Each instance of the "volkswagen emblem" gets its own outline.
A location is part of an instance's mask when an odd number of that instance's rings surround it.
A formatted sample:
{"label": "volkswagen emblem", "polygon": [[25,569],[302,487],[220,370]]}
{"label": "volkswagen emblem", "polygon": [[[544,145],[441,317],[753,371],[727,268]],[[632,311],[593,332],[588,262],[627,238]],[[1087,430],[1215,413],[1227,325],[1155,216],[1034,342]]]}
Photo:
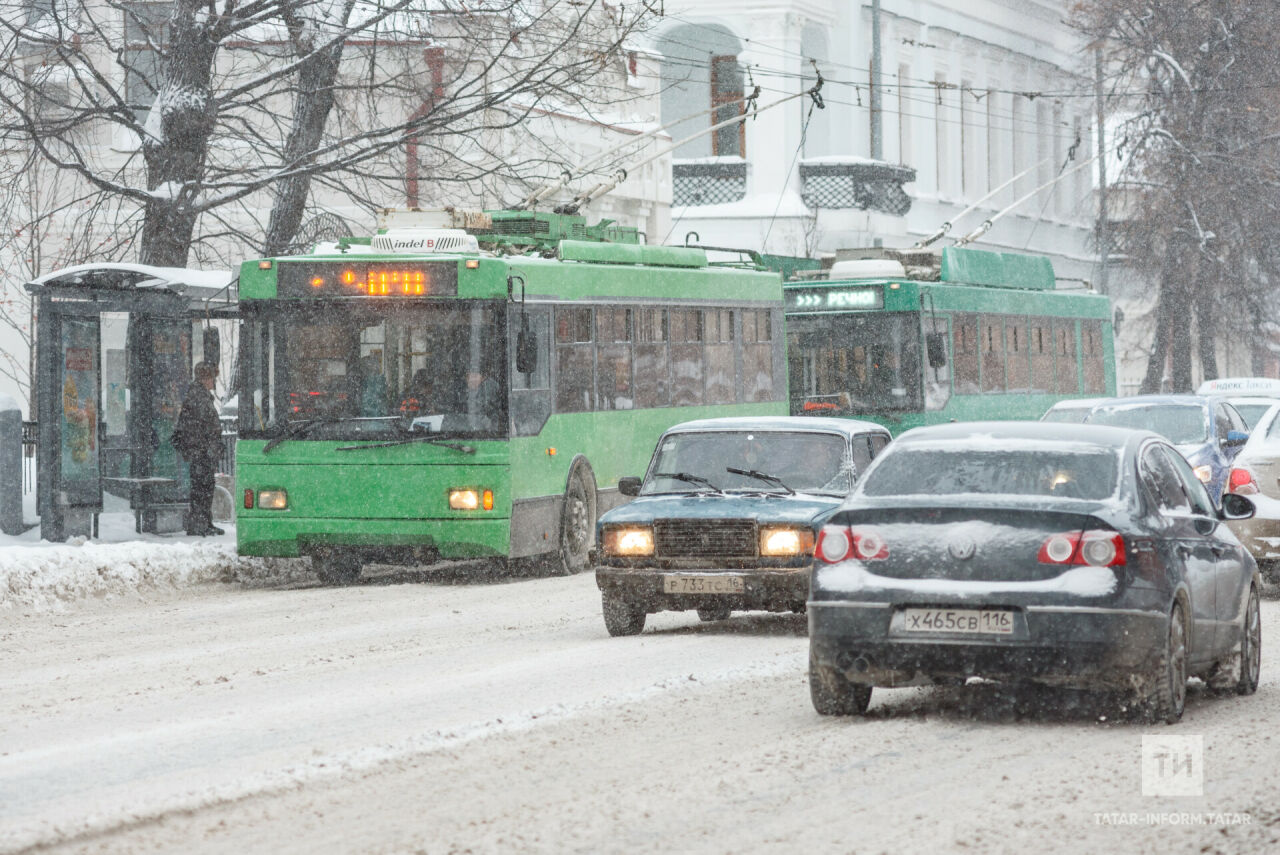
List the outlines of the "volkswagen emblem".
{"label": "volkswagen emblem", "polygon": [[962,536],[956,538],[951,541],[948,547],[950,554],[958,560],[967,560],[973,557],[976,549],[976,544],[972,538]]}

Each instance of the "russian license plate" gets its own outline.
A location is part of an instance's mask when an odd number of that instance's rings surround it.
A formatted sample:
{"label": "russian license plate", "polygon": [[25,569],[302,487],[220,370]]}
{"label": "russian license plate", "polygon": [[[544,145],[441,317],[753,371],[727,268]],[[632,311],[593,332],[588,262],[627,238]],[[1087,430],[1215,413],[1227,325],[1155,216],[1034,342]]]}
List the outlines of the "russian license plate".
{"label": "russian license plate", "polygon": [[1006,610],[952,609],[931,609],[909,608],[903,610],[903,631],[917,633],[952,633],[1009,635],[1014,633],[1013,612]]}
{"label": "russian license plate", "polygon": [[663,591],[668,594],[743,594],[745,589],[744,577],[729,575],[685,575],[668,574],[663,576]]}

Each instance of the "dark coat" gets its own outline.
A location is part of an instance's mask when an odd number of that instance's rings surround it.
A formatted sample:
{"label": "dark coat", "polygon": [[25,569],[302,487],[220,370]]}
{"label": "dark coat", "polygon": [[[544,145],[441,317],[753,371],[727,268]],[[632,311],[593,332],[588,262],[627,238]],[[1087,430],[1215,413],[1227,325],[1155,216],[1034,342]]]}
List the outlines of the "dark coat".
{"label": "dark coat", "polygon": [[217,459],[222,455],[221,423],[212,393],[196,381],[189,386],[182,403],[173,437],[173,446],[189,461],[199,458]]}

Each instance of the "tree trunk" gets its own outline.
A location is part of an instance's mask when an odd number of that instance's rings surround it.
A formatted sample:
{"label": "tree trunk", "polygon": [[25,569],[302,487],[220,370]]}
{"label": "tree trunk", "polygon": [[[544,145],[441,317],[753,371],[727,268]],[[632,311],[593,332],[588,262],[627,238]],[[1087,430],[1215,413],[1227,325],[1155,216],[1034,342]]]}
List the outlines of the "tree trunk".
{"label": "tree trunk", "polygon": [[[317,53],[299,69],[298,90],[294,104],[293,125],[286,143],[284,161],[286,168],[296,169],[305,165],[313,155],[322,140],[325,127],[334,103],[333,86],[339,70],[343,46],[341,42],[331,48]],[[285,255],[297,235],[306,207],[311,179],[310,172],[301,172],[279,181],[262,250],[266,256]]]}
{"label": "tree trunk", "polygon": [[1170,356],[1170,371],[1171,387],[1168,391],[1175,393],[1191,393],[1192,389],[1192,356],[1191,325],[1192,303],[1188,290],[1188,283],[1180,270],[1175,276],[1175,285],[1170,295],[1168,345]]}
{"label": "tree trunk", "polygon": [[184,269],[196,227],[196,197],[203,179],[216,112],[211,103],[210,81],[217,45],[208,32],[212,22],[203,8],[197,20],[197,0],[176,0],[169,23],[169,41],[164,80],[148,115],[142,146],[147,165],[147,189],[155,194],[143,213],[142,242],[137,258],[143,263]]}
{"label": "tree trunk", "polygon": [[164,77],[146,123],[148,133],[142,143],[147,169],[147,189],[155,194],[145,207],[139,259],[144,264],[185,267],[197,219],[195,205],[206,167],[209,139],[215,124],[216,108],[212,105],[211,78],[217,45],[208,32],[211,22],[205,9],[197,20],[197,0],[176,0],[170,21],[168,51]]}
{"label": "tree trunk", "polygon": [[1177,322],[1173,315],[1179,302],[1175,293],[1179,284],[1178,272],[1180,260],[1177,244],[1171,241],[1166,250],[1158,288],[1156,309],[1156,327],[1151,354],[1144,377],[1139,389],[1139,394],[1154,394],[1164,391],[1165,374],[1171,346],[1171,336]]}
{"label": "tree trunk", "polygon": [[1157,303],[1155,308],[1156,322],[1152,348],[1144,377],[1139,388],[1139,394],[1154,394],[1160,392],[1167,359],[1168,347],[1168,330],[1167,313],[1168,301],[1165,296],[1163,284],[1157,295]]}
{"label": "tree trunk", "polygon": [[1201,367],[1203,380],[1211,380],[1220,377],[1216,357],[1217,316],[1214,303],[1215,291],[1200,277],[1201,286],[1196,290],[1196,322],[1198,335],[1197,346]]}

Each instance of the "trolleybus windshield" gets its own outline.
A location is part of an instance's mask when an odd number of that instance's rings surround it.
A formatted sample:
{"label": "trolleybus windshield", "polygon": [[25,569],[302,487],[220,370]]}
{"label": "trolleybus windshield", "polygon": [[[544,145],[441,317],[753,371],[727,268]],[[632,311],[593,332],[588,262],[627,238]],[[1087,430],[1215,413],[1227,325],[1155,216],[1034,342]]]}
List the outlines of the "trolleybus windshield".
{"label": "trolleybus windshield", "polygon": [[247,340],[242,351],[244,382],[253,410],[241,413],[241,436],[305,436],[310,439],[386,439],[422,434],[461,436],[505,436],[508,432],[505,344],[505,306],[495,303],[433,303],[354,305],[262,303],[246,325]]}
{"label": "trolleybus windshield", "polygon": [[792,401],[804,410],[867,413],[921,409],[920,315],[916,313],[887,312],[793,316],[788,318],[788,343],[792,375],[790,379]]}

